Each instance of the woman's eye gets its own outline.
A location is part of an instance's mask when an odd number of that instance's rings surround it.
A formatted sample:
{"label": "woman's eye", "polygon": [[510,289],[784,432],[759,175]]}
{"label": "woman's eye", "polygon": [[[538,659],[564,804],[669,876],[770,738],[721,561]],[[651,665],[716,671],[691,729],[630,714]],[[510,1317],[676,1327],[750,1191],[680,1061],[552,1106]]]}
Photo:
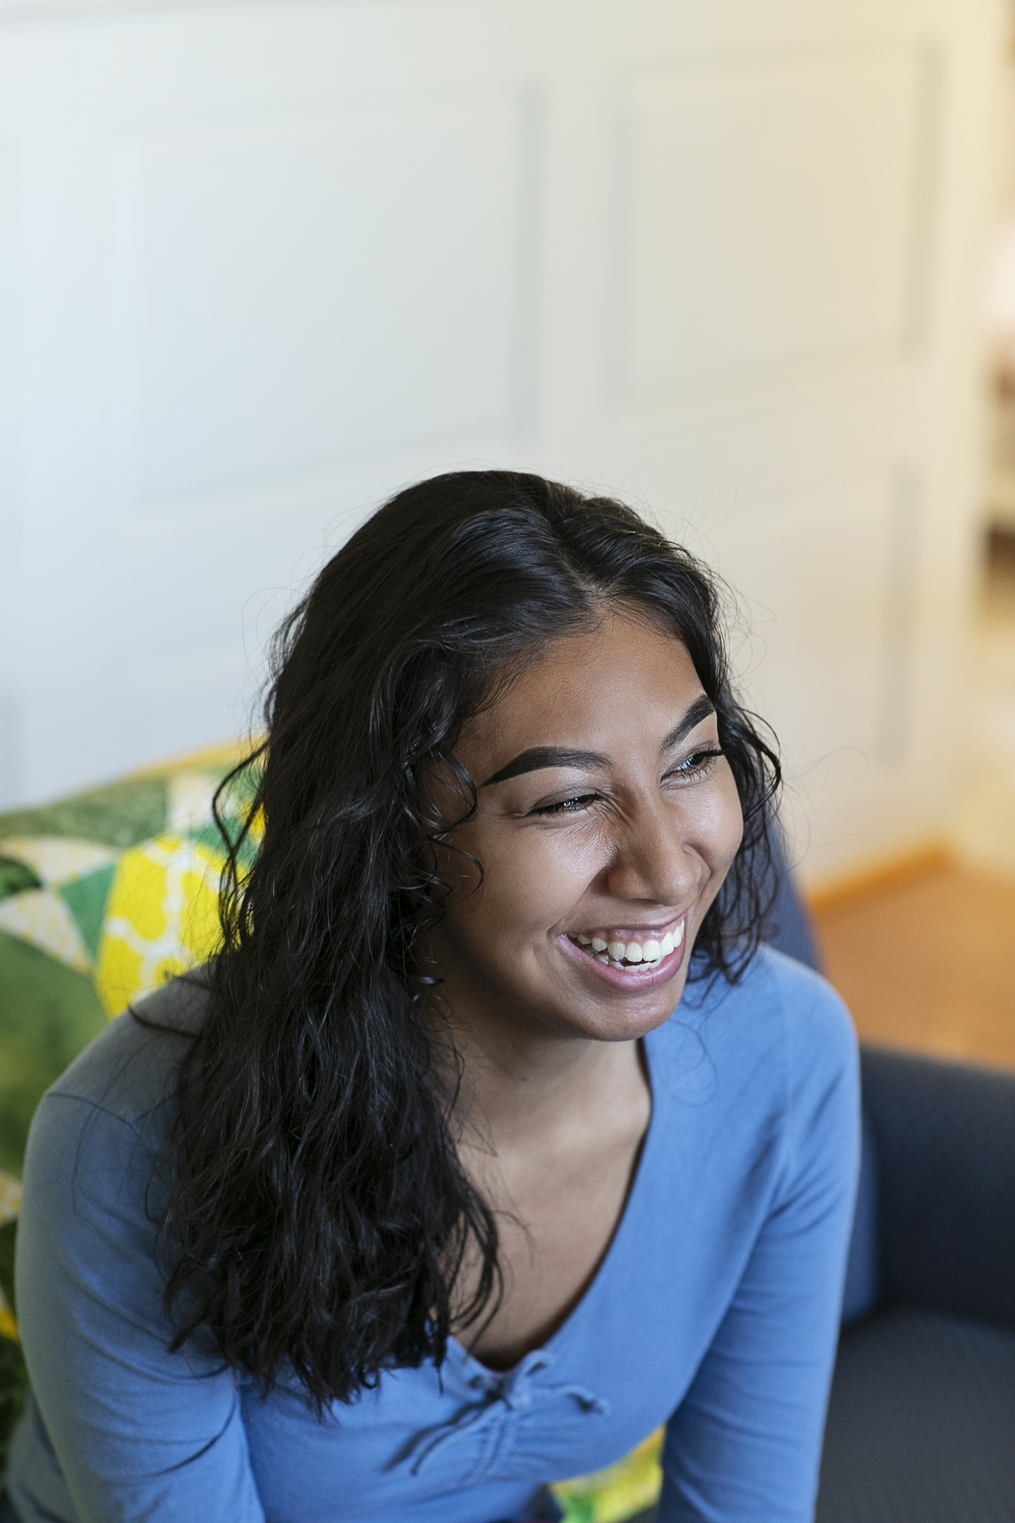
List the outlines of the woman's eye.
{"label": "woman's eye", "polygon": [[538,815],[557,815],[581,812],[596,800],[597,794],[591,793],[567,798],[553,804],[536,808],[533,812]]}
{"label": "woman's eye", "polygon": [[685,780],[698,777],[708,771],[712,762],[724,754],[721,748],[711,747],[700,749],[688,757],[667,775]]}

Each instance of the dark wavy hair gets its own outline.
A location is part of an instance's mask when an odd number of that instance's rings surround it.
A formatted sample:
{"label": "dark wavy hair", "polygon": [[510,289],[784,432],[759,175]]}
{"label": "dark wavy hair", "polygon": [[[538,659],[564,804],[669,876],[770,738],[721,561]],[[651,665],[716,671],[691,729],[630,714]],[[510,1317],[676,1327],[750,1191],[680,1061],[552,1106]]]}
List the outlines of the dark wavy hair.
{"label": "dark wavy hair", "polygon": [[[453,755],[462,726],[494,697],[505,677],[559,636],[593,626],[609,605],[625,605],[654,619],[684,644],[718,716],[719,738],[738,786],[745,824],[743,845],[700,930],[691,975],[738,979],[760,937],[771,881],[766,828],[780,773],[777,758],[731,690],[717,586],[706,568],[619,502],[511,471],[445,474],[407,488],[381,507],[327,564],[274,639],[265,741],[243,765],[255,767],[256,793],[245,823],[230,825],[218,798],[215,813],[230,848],[221,901],[223,949],[200,975],[210,991],[205,1022],[182,1067],[171,1192],[162,1224],[171,1264],[164,1300],[180,1347],[200,1325],[212,1330],[225,1361],[269,1390],[287,1365],[317,1410],[375,1384],[383,1369],[443,1360],[452,1323],[452,1297],[466,1251],[481,1265],[475,1290],[455,1321],[469,1326],[495,1305],[500,1292],[495,1215],[463,1172],[456,1148],[446,1067],[435,1060],[430,982],[418,973],[413,943],[441,912],[442,884],[434,850],[475,807],[476,787]],[[435,819],[424,782],[442,765],[458,780],[459,820]],[[251,820],[263,820],[263,839],[251,853]]]}

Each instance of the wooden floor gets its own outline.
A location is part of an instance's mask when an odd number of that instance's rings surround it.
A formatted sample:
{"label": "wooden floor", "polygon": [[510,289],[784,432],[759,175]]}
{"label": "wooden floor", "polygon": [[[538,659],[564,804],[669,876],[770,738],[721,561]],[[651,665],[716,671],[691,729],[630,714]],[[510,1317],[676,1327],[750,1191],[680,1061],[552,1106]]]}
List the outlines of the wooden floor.
{"label": "wooden floor", "polygon": [[969,868],[944,866],[910,882],[815,912],[827,973],[852,1010],[861,1039],[875,1043],[1015,1068],[1015,878]]}

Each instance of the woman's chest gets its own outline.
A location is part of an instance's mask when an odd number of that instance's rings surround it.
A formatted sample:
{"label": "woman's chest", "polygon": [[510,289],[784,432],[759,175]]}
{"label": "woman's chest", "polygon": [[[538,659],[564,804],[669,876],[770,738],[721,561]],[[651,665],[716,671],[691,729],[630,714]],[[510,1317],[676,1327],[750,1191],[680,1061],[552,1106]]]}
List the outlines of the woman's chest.
{"label": "woman's chest", "polygon": [[493,1315],[479,1325],[478,1333],[464,1328],[458,1336],[476,1358],[495,1369],[510,1368],[529,1351],[544,1344],[571,1313],[587,1291],[608,1250],[624,1212],[638,1164],[643,1128],[633,1124],[628,1135],[619,1137],[611,1147],[544,1159],[541,1164],[505,1170],[492,1197],[499,1233],[498,1257],[503,1279],[503,1293]]}
{"label": "woman's chest", "polygon": [[[731,1200],[691,1201],[641,1178],[599,1273],[555,1335],[537,1341],[509,1370],[472,1357],[460,1338],[451,1340],[444,1365],[393,1370],[347,1408],[337,1404],[318,1422],[296,1390],[246,1404],[245,1418],[257,1487],[272,1523],[401,1523],[410,1516],[419,1523],[486,1523],[494,1517],[523,1516],[526,1502],[544,1482],[598,1469],[628,1452],[678,1407],[734,1292],[749,1241],[757,1228]],[[528,1330],[544,1304],[529,1282],[501,1317],[499,1347]],[[558,1207],[565,1226],[573,1214],[564,1193],[549,1192],[541,1199]],[[563,1252],[558,1290],[575,1279],[575,1256]],[[549,1281],[554,1233],[543,1232],[542,1272]],[[527,1272],[528,1258],[519,1253],[518,1272]],[[584,1239],[591,1258],[596,1240]]]}
{"label": "woman's chest", "polygon": [[[564,1170],[518,1194],[511,1204],[526,1213],[529,1234],[504,1229],[508,1276],[516,1283],[502,1310],[494,1353],[486,1342],[482,1362],[469,1355],[467,1329],[451,1340],[444,1365],[392,1370],[347,1408],[336,1404],[320,1423],[308,1410],[298,1391],[244,1404],[256,1482],[271,1523],[400,1523],[410,1516],[421,1523],[487,1523],[490,1518],[524,1515],[526,1501],[544,1481],[599,1469],[630,1450],[678,1407],[729,1305],[766,1211],[768,1170],[717,1167],[724,1128],[702,1127],[703,1114],[681,1109],[676,1126],[665,1105],[658,1107],[641,1161],[632,1147],[626,1174],[637,1176],[625,1208],[626,1179],[597,1157],[589,1170]],[[492,1368],[496,1354],[515,1339],[531,1349],[509,1368]],[[562,1324],[545,1337],[531,1332],[547,1316]],[[567,1299],[576,1301],[570,1313],[559,1311]]]}

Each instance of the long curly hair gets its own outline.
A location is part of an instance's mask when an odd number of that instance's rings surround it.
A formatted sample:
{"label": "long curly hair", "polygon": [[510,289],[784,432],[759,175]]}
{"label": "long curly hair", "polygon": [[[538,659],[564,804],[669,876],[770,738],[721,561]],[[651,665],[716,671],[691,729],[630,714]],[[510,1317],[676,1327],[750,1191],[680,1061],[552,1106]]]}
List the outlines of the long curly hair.
{"label": "long curly hair", "polygon": [[[200,975],[209,991],[206,1019],[181,1069],[171,1192],[162,1225],[171,1265],[164,1298],[178,1349],[200,1325],[212,1330],[226,1362],[268,1391],[287,1368],[316,1410],[375,1385],[384,1369],[443,1360],[452,1324],[452,1298],[466,1252],[481,1268],[467,1305],[455,1304],[455,1327],[488,1315],[501,1292],[496,1218],[459,1163],[446,1073],[433,1051],[431,990],[412,953],[417,937],[440,916],[444,893],[434,849],[476,807],[476,788],[453,754],[462,726],[492,699],[499,681],[555,638],[594,624],[608,605],[628,605],[653,617],[683,642],[718,716],[719,739],[737,783],[745,824],[743,844],[700,929],[690,974],[738,979],[758,942],[770,895],[769,814],[779,779],[779,760],[731,689],[717,584],[703,565],[619,502],[511,471],[470,471],[436,476],[396,494],[329,561],[274,639],[264,742],[246,761],[258,778],[253,807],[239,828],[215,805],[230,855],[221,896],[222,950]],[[460,818],[435,818],[424,782],[441,765],[459,781]],[[263,820],[263,838],[251,852],[250,820]]]}

